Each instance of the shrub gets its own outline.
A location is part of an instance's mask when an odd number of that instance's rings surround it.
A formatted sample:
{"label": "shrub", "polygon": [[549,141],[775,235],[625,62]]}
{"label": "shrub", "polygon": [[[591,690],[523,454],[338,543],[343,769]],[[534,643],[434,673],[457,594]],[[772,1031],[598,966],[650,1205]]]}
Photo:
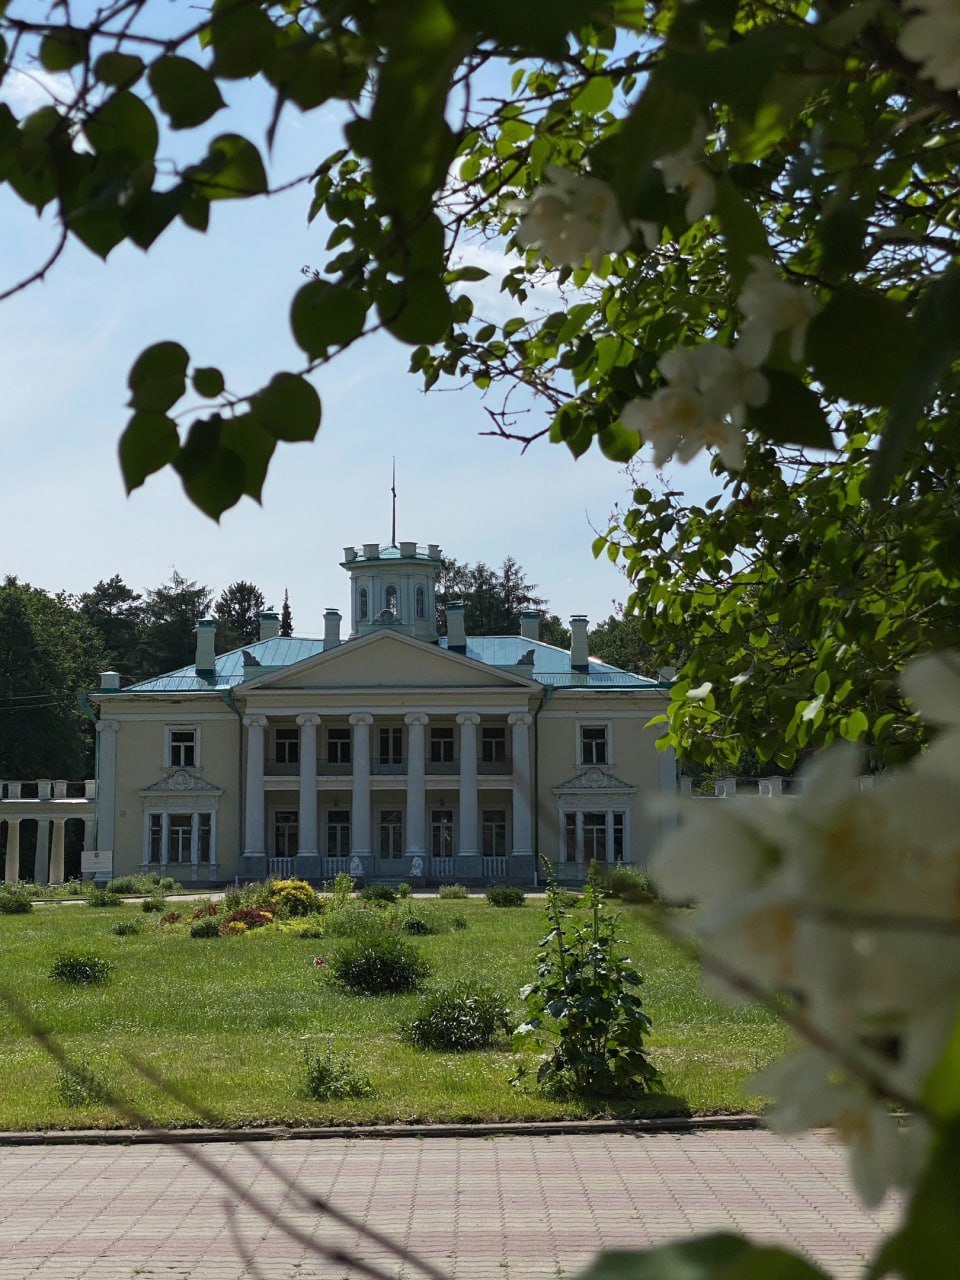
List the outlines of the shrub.
{"label": "shrub", "polygon": [[130,919],[118,921],[111,929],[111,933],[120,937],[138,935],[142,929],[142,922],[134,918]]}
{"label": "shrub", "polygon": [[423,915],[410,913],[400,920],[400,928],[405,932],[416,935],[426,935],[439,932]]}
{"label": "shrub", "polygon": [[271,898],[277,915],[288,918],[311,915],[317,913],[319,900],[315,891],[306,881],[299,879],[276,880],[270,885]]}
{"label": "shrub", "polygon": [[412,888],[408,882],[401,882],[397,887],[397,894],[400,899],[405,899],[411,895]]}
{"label": "shrub", "polygon": [[429,974],[430,966],[416,948],[395,934],[382,930],[349,940],[330,960],[330,968],[336,979],[354,993],[375,995],[401,993],[415,989]]}
{"label": "shrub", "polygon": [[73,953],[58,955],[48,975],[53,979],[75,985],[99,985],[106,981],[113,967],[109,962],[97,956],[90,954]]}
{"label": "shrub", "polygon": [[136,895],[151,892],[155,886],[155,881],[152,877],[140,876],[120,876],[111,880],[106,887],[107,892],[123,895]]}
{"label": "shrub", "polygon": [[380,932],[390,927],[389,923],[377,907],[358,901],[351,901],[339,908],[330,907],[324,917],[324,930],[327,935],[333,937],[356,937],[365,936],[372,932]]}
{"label": "shrub", "polygon": [[395,917],[396,921],[401,931],[413,934],[429,935],[440,934],[466,927],[466,918],[460,914],[452,914],[435,906],[420,902],[398,906]]}
{"label": "shrub", "polygon": [[[264,926],[272,923],[274,918],[273,912],[264,907],[250,906],[243,906],[237,908],[224,917],[220,923],[225,931],[234,932],[239,932]],[[228,926],[239,924],[244,925],[244,930],[228,929]]]}
{"label": "shrub", "polygon": [[27,890],[17,885],[0,886],[0,914],[20,914],[30,912],[33,908],[33,903]]}
{"label": "shrub", "polygon": [[344,906],[352,894],[354,887],[354,878],[345,872],[339,872],[329,885],[325,887],[331,895],[334,908],[338,909]]}
{"label": "shrub", "polygon": [[199,918],[195,918],[191,924],[189,932],[191,938],[198,938],[219,937],[221,930],[221,923],[216,917],[205,914]]}
{"label": "shrub", "polygon": [[141,910],[145,913],[156,913],[163,912],[166,904],[164,898],[154,896],[145,898],[141,903]]}
{"label": "shrub", "polygon": [[616,897],[627,903],[649,903],[657,900],[657,892],[646,869],[617,864],[611,872],[600,871],[602,886],[611,896]]}
{"label": "shrub", "polygon": [[154,884],[156,889],[161,892],[169,892],[177,889],[177,881],[171,877],[161,877],[153,873],[149,878]]}
{"label": "shrub", "polygon": [[172,925],[178,923],[182,918],[180,912],[172,911],[161,916],[160,923],[163,925]]}
{"label": "shrub", "polygon": [[523,906],[525,901],[525,892],[520,886],[502,885],[490,886],[486,893],[486,898],[492,906],[500,908],[510,908]]}
{"label": "shrub", "polygon": [[355,1068],[345,1056],[337,1054],[330,1048],[318,1050],[307,1050],[305,1068],[305,1093],[315,1101],[367,1097],[374,1091],[369,1077]]}
{"label": "shrub", "polygon": [[403,1037],[421,1049],[455,1052],[466,1052],[490,1047],[499,1032],[509,1033],[511,1029],[508,1009],[497,993],[484,985],[465,981],[429,994],[420,1004],[415,1019],[402,1028]]}
{"label": "shrub", "polygon": [[452,884],[440,885],[437,890],[437,897],[441,899],[466,899],[469,895],[466,887],[457,883]]}
{"label": "shrub", "polygon": [[220,904],[208,901],[198,904],[189,918],[194,921],[209,917],[214,917],[218,915],[220,911]]}
{"label": "shrub", "polygon": [[273,903],[270,883],[252,882],[229,891],[223,899],[222,908],[225,914],[229,915],[238,910],[245,908],[254,908],[272,910]]}
{"label": "shrub", "polygon": [[65,1106],[78,1107],[102,1104],[109,1100],[109,1088],[99,1078],[86,1060],[78,1059],[71,1063],[71,1070],[60,1068],[55,1079],[55,1088],[58,1098]]}
{"label": "shrub", "polygon": [[90,907],[103,908],[116,907],[124,905],[121,897],[117,894],[106,890],[94,889],[88,897],[87,902]]}
{"label": "shrub", "polygon": [[386,884],[374,883],[365,886],[361,889],[359,897],[366,901],[388,903],[393,904],[396,900],[396,894],[392,887]]}

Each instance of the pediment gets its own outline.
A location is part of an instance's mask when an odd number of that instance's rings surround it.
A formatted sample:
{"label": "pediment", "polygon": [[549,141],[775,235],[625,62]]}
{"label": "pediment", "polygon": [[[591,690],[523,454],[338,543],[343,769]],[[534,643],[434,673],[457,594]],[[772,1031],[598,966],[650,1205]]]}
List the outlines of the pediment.
{"label": "pediment", "polygon": [[534,689],[539,687],[534,682],[433,645],[403,635],[383,631],[349,641],[328,652],[313,656],[289,667],[245,682],[237,691],[296,689],[459,689],[469,688]]}
{"label": "pediment", "polygon": [[177,770],[140,791],[140,796],[147,796],[192,794],[196,795],[221,796],[224,790],[184,770]]}
{"label": "pediment", "polygon": [[633,793],[636,789],[633,785],[599,768],[593,767],[553,788],[555,794],[563,794],[604,791],[609,792],[615,791]]}

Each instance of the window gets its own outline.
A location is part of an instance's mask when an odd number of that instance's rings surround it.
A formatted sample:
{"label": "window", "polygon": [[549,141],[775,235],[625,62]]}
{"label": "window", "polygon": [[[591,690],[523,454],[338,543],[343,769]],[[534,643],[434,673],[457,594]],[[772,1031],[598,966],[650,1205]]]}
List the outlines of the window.
{"label": "window", "polygon": [[349,810],[335,809],[328,811],[326,833],[327,855],[333,857],[347,857],[350,852],[350,824],[351,816]]}
{"label": "window", "polygon": [[564,837],[564,853],[566,862],[577,862],[577,814],[568,812],[565,816]]}
{"label": "window", "polygon": [[172,768],[193,768],[197,766],[198,754],[198,730],[194,727],[181,726],[168,728],[167,747],[168,766]]}
{"label": "window", "polygon": [[623,812],[613,812],[612,817],[613,862],[624,862],[624,838],[625,818]]}
{"label": "window", "polygon": [[161,814],[152,814],[149,818],[148,853],[148,861],[152,863],[158,863],[162,862],[163,840],[163,819]]}
{"label": "window", "polygon": [[379,838],[380,858],[395,859],[403,856],[403,820],[402,809],[385,809],[380,811]]}
{"label": "window", "polygon": [[417,619],[422,619],[426,616],[425,593],[423,586],[417,586],[415,594],[415,611]]}
{"label": "window", "polygon": [[433,727],[430,732],[430,763],[451,763],[454,759],[454,731],[452,727]]}
{"label": "window", "polygon": [[296,810],[279,810],[275,812],[274,824],[275,840],[274,845],[276,857],[288,857],[295,856],[298,851],[298,828],[299,816]]}
{"label": "window", "polygon": [[398,611],[397,606],[398,595],[396,586],[392,585],[387,585],[385,593],[385,609],[396,616]]}
{"label": "window", "polygon": [[481,762],[489,764],[496,763],[503,763],[506,759],[506,730],[501,727],[482,727],[481,732]]}
{"label": "window", "polygon": [[351,764],[351,732],[349,728],[329,728],[327,732],[327,758],[329,763],[338,764]]}
{"label": "window", "polygon": [[506,855],[506,809],[486,809],[482,812],[481,831],[481,852],[484,857],[500,857]]}
{"label": "window", "polygon": [[563,813],[563,838],[562,855],[566,862],[588,863],[592,861],[602,862],[624,862],[626,842],[626,813],[622,811],[607,810],[603,811],[571,811]]}
{"label": "window", "polygon": [[380,727],[379,734],[379,763],[384,764],[401,764],[403,759],[402,753],[403,739],[403,732],[400,726]]}
{"label": "window", "polygon": [[277,764],[294,765],[299,764],[299,730],[295,728],[276,728],[275,733],[275,759]]}
{"label": "window", "polygon": [[209,813],[167,812],[155,812],[147,815],[147,859],[149,863],[162,865],[171,864],[210,863],[213,845],[213,815]]}
{"label": "window", "polygon": [[588,862],[595,860],[602,862],[607,861],[606,831],[606,812],[584,812],[583,817],[583,837],[584,847],[583,852],[584,860]]}
{"label": "window", "polygon": [[436,858],[446,858],[453,856],[453,809],[444,808],[431,810],[431,855]]}
{"label": "window", "polygon": [[580,727],[581,764],[586,765],[600,765],[609,763],[608,734],[606,726],[589,726],[585,725]]}
{"label": "window", "polygon": [[360,587],[358,594],[358,618],[365,621],[369,616],[369,595],[367,587]]}

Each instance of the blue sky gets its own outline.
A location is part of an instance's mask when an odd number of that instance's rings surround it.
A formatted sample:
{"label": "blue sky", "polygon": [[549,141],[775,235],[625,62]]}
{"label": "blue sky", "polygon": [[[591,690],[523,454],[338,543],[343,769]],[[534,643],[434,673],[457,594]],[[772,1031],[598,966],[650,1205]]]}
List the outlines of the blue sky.
{"label": "blue sky", "polygon": [[[321,634],[324,607],[347,607],[346,576],[338,565],[344,545],[390,539],[390,460],[397,457],[398,537],[439,544],[458,560],[496,564],[513,554],[562,618],[579,611],[600,622],[629,592],[625,580],[607,561],[592,558],[593,527],[605,528],[614,504],[629,501],[631,482],[596,450],[576,462],[564,448],[539,441],[528,449],[482,435],[490,423],[475,390],[421,392],[419,381],[405,372],[410,349],[380,335],[363,341],[313,376],[325,413],[316,443],[278,446],[260,506],[246,498],[217,525],[190,506],[173,474],[157,475],[126,498],[116,459],[129,367],[144,346],[169,337],[182,341],[199,364],[220,366],[232,391],[251,391],[277,370],[300,368],[303,360],[288,331],[287,312],[304,264],[322,265],[326,228],[305,221],[311,191],[307,184],[270,200],[225,202],[214,208],[206,237],[176,224],[146,253],[121,244],[105,263],[74,243],[42,282],[0,305],[0,443],[2,455],[0,570],[52,591],[80,592],[117,572],[137,591],[167,580],[173,568],[218,590],[237,579],[254,580],[276,607],[288,588],[298,634]],[[53,223],[37,215],[0,187],[0,292],[40,264],[56,240]],[[273,186],[309,172],[341,139],[334,112],[302,118],[291,109],[284,118],[268,170]],[[223,92],[229,104],[205,129],[161,143],[161,155],[202,156],[204,132],[244,131],[264,150],[258,88],[231,83]],[[41,105],[46,86],[22,76],[9,78],[2,92],[18,112]],[[530,426],[547,425],[546,412],[533,405]],[[491,290],[487,310],[505,306]]]}

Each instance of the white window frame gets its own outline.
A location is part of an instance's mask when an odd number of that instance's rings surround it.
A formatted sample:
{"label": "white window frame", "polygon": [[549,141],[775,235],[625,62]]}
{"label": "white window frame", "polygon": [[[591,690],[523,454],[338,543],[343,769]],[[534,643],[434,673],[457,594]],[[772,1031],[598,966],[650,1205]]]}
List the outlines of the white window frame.
{"label": "white window frame", "polygon": [[[480,843],[482,857],[494,857],[507,856],[510,850],[511,813],[507,804],[499,805],[482,806],[480,813]],[[492,815],[502,815],[503,821],[502,837],[503,841],[503,849],[499,852],[495,849],[487,849],[487,835],[500,826],[499,820],[494,820]]]}
{"label": "white window frame", "polygon": [[[404,854],[406,815],[403,805],[392,804],[380,807],[377,814],[377,857],[384,862],[396,863]],[[383,853],[383,837],[384,829],[388,826],[393,829],[398,841],[397,847],[389,853]],[[399,822],[386,824],[385,815],[389,813],[399,813]]]}
{"label": "white window frame", "polygon": [[[274,759],[277,764],[300,765],[300,730],[294,726],[286,725],[280,725],[273,728],[273,749]],[[285,755],[289,754],[289,748],[292,746],[295,759],[280,759],[280,751],[282,743]],[[280,734],[289,735],[281,739]]]}
{"label": "white window frame", "polygon": [[[299,852],[299,811],[292,806],[285,805],[276,807],[271,810],[271,821],[270,826],[274,857],[292,857]],[[293,829],[296,837],[296,849],[292,855],[287,848],[281,852],[278,843],[278,823],[281,815],[292,815],[294,820],[291,824],[288,820],[284,825],[288,836]]]}
{"label": "white window frame", "polygon": [[[504,725],[481,725],[479,746],[480,750],[479,761],[483,764],[506,764],[509,759],[509,752],[507,730]],[[498,755],[496,747],[501,748]]]}
{"label": "white window frame", "polygon": [[[169,724],[165,726],[164,737],[164,767],[171,769],[200,769],[202,764],[201,749],[201,725],[195,724]],[[193,764],[175,763],[173,757],[174,744],[172,736],[176,733],[189,733],[193,735],[193,748],[194,760]],[[186,744],[175,744],[179,747]]]}
{"label": "white window frame", "polygon": [[[152,805],[144,811],[144,837],[143,862],[148,867],[210,867],[212,879],[217,866],[217,811],[214,805],[201,804],[190,808],[182,801],[166,805]],[[189,817],[191,821],[190,858],[176,862],[169,861],[169,843],[170,817]],[[209,857],[205,862],[200,860],[200,817],[208,817],[210,821]],[[152,819],[160,817],[161,841],[159,862],[150,860]]]}
{"label": "white window frame", "polygon": [[[323,822],[323,846],[328,857],[349,857],[351,843],[352,829],[352,816],[349,806],[330,807],[325,810]],[[330,849],[330,838],[332,829],[337,832],[337,842],[344,838],[344,848]],[[346,814],[346,822],[333,821],[333,814]]]}
{"label": "white window frame", "polygon": [[454,762],[456,758],[456,734],[452,725],[435,725],[431,724],[429,731],[428,754],[430,764],[449,764]]}
{"label": "white window frame", "polygon": [[[590,720],[588,721],[578,721],[576,727],[576,763],[578,767],[587,768],[609,768],[615,764],[614,755],[613,724],[608,720]],[[585,759],[583,730],[603,730],[605,737],[605,752],[606,758],[601,762]]]}
{"label": "white window frame", "polygon": [[[586,814],[603,813],[605,818],[604,833],[605,858],[601,861],[611,868],[619,863],[630,866],[630,805],[621,800],[605,805],[599,796],[586,801],[573,804],[561,804],[559,812],[559,864],[586,866],[592,859],[587,855],[584,836],[584,818]],[[622,859],[614,860],[616,816],[621,817],[620,828],[622,836]],[[575,858],[569,858],[569,844],[568,825],[571,817],[573,821]]]}

